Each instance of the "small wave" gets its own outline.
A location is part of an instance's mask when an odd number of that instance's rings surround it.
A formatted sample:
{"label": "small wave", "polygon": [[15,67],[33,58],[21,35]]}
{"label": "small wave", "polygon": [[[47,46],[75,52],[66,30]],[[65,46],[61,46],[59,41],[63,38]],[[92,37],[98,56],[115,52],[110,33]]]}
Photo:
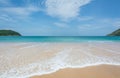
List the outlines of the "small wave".
{"label": "small wave", "polygon": [[[91,46],[94,47],[94,44],[90,45],[86,44],[83,44],[82,47],[80,43],[80,45],[74,44],[74,46],[73,48],[73,44],[55,44],[37,44],[30,43],[33,45],[22,47],[23,51],[22,53],[27,53],[27,55],[34,53],[35,52],[30,51],[30,52],[24,52],[24,50],[26,51],[26,49],[32,49],[34,50],[32,51],[36,51],[34,49],[38,49],[37,51],[39,51],[40,46],[42,48],[44,48],[44,50],[40,49],[41,50],[40,52],[36,52],[36,55],[42,51],[43,52],[47,50],[48,49],[50,49],[50,53],[52,51],[56,51],[55,54],[50,57],[51,58],[40,60],[39,58],[37,61],[30,63],[29,64],[18,67],[11,68],[10,70],[2,71],[0,73],[0,78],[28,78],[32,76],[37,75],[49,74],[57,71],[61,69],[68,68],[81,68],[91,66],[106,64],[111,65],[120,65],[120,55],[116,52],[114,52],[103,47],[100,48],[95,46],[95,48],[99,48],[102,51],[102,49],[105,49],[106,52],[100,52],[102,53],[102,56],[95,54],[94,53],[91,49]],[[103,54],[107,52],[109,55],[110,53],[111,57]],[[0,60],[0,63],[4,65],[4,62]],[[9,59],[9,62],[12,62],[11,58],[7,58]],[[17,54],[19,55],[21,53],[18,49],[19,52]],[[59,49],[61,50],[55,50],[55,48]],[[6,58],[8,57],[0,57],[2,58]],[[21,56],[19,59],[23,59]],[[29,59],[33,57],[30,57],[26,59]],[[17,51],[16,49],[15,51]],[[13,63],[9,63],[11,64]],[[42,55],[41,56],[42,58]]]}

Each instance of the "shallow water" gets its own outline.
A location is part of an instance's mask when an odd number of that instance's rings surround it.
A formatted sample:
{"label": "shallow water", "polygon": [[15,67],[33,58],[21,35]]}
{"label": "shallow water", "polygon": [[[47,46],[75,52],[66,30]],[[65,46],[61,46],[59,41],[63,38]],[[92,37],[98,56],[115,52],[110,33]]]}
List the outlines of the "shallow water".
{"label": "shallow water", "polygon": [[76,68],[89,66],[103,64],[120,65],[120,50],[119,45],[120,47],[120,42],[88,42],[76,43],[71,42],[67,43],[63,42],[62,43],[52,42],[53,43],[46,42],[42,43],[44,42],[16,42],[12,43],[8,42],[7,43],[1,42],[0,45],[0,78],[24,78],[29,77],[35,75],[40,75],[49,73],[54,72],[60,69],[64,68],[68,68],[68,67],[72,68]]}
{"label": "shallow water", "polygon": [[11,36],[6,37],[2,36],[4,37],[0,37],[0,42],[93,42],[97,41],[101,42],[99,41],[104,42],[104,41],[107,42],[114,42],[112,41],[116,42],[120,42],[120,37],[118,36],[113,36],[115,37],[109,36],[111,37],[107,36],[72,36],[74,37],[70,36],[66,37],[65,36],[61,37],[63,36],[57,36],[59,37],[55,36],[51,37],[53,36],[22,36],[18,37],[20,36],[11,37]]}

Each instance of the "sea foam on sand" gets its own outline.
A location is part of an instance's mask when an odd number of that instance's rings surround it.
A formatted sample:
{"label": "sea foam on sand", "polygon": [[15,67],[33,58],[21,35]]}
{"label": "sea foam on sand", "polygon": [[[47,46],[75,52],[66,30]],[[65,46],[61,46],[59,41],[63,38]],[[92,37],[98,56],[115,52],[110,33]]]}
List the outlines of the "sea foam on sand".
{"label": "sea foam on sand", "polygon": [[68,68],[62,69],[56,72],[49,74],[38,76],[30,77],[33,78],[120,78],[120,66],[108,65],[98,65],[96,66],[90,66],[83,68]]}
{"label": "sea foam on sand", "polygon": [[36,42],[32,43],[28,42],[29,43],[19,43],[15,42],[17,43],[0,43],[0,78],[24,78],[29,77],[35,75],[39,75],[48,74],[54,72],[55,72],[58,70],[66,68],[80,68],[90,66],[98,65],[102,64],[117,65],[119,66],[120,64],[120,47],[119,49],[120,43],[114,42],[107,42],[103,43],[99,42],[91,43],[87,42],[81,43],[34,43]]}

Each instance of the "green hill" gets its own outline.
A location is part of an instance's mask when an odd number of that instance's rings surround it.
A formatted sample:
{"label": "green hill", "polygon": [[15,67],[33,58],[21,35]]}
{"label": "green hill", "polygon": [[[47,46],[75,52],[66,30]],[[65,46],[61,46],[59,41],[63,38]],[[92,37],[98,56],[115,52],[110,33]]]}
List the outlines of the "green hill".
{"label": "green hill", "polygon": [[17,32],[12,30],[11,30],[0,30],[0,36],[20,36],[22,35]]}
{"label": "green hill", "polygon": [[115,31],[110,34],[107,35],[109,36],[120,36],[120,29],[119,29]]}

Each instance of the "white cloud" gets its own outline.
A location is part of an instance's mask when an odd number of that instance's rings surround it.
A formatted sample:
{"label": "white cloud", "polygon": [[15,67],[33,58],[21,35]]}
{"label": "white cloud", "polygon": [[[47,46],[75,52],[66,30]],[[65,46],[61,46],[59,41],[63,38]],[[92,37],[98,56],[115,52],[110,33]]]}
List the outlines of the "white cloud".
{"label": "white cloud", "polygon": [[57,22],[53,24],[55,25],[55,26],[63,28],[70,27],[65,23],[61,22]]}
{"label": "white cloud", "polygon": [[7,22],[5,21],[10,22],[15,22],[16,20],[15,21],[12,17],[11,19],[8,15],[2,14],[4,15],[0,15],[0,21],[4,21]]}
{"label": "white cloud", "polygon": [[[33,15],[33,13],[41,11],[41,8],[37,6],[31,4],[33,3],[30,3],[26,0],[23,0],[23,3],[21,0],[21,4],[23,4],[23,6],[17,6],[10,0],[0,0],[0,5],[3,7],[0,7],[0,17],[2,21],[2,18],[4,22],[5,18],[6,20],[9,19],[13,18],[17,20],[17,19],[21,19],[22,17],[22,19],[27,18],[29,18],[32,13]],[[2,15],[6,15],[10,16],[6,18],[6,17],[1,16]],[[34,4],[36,2],[33,1]]]}
{"label": "white cloud", "polygon": [[104,19],[100,19],[99,22],[103,22],[104,24],[108,24],[117,28],[120,28],[120,18],[115,18],[109,19],[111,18],[108,18]]}
{"label": "white cloud", "polygon": [[9,5],[10,3],[10,1],[8,0],[0,0],[0,5]]}
{"label": "white cloud", "polygon": [[31,16],[29,16],[36,12],[38,12],[42,9],[40,7],[33,5],[31,4],[33,3],[29,3],[25,0],[23,0],[24,2],[21,1],[21,4],[23,4],[23,6],[17,6],[10,0],[0,0],[0,22],[7,22],[5,21],[9,22],[13,22],[14,24],[14,22],[23,21],[28,21],[29,18],[31,18]]}
{"label": "white cloud", "polygon": [[74,18],[78,16],[80,11],[81,7],[91,2],[91,0],[46,0],[46,4],[45,2],[46,7],[46,11],[48,14],[48,15],[57,17],[62,19],[65,20],[72,18]]}
{"label": "white cloud", "polygon": [[78,17],[78,21],[89,21],[94,19],[94,17],[88,16],[84,17]]}
{"label": "white cloud", "polygon": [[120,20],[115,22],[114,21],[113,26],[118,27],[120,28]]}
{"label": "white cloud", "polygon": [[36,12],[40,11],[40,8],[32,6],[28,6],[24,7],[5,7],[0,9],[0,21],[6,21],[13,22],[22,20],[27,21],[28,21],[29,18],[31,18],[30,15]]}
{"label": "white cloud", "polygon": [[[23,17],[30,16],[28,15],[35,13],[33,12],[43,11],[47,12],[47,14],[54,17],[61,18],[62,20],[66,20],[74,18],[78,16],[80,11],[81,7],[91,2],[91,0],[41,0],[43,1],[39,0],[23,0],[23,6],[15,6],[15,4],[14,4],[9,0],[0,0],[0,4],[1,4],[5,7],[0,7],[0,13],[12,14],[13,16],[18,15],[15,17],[19,16],[17,17]],[[9,4],[9,7],[6,6]],[[46,6],[46,8],[43,7]]]}
{"label": "white cloud", "polygon": [[100,26],[96,24],[84,24],[80,26],[78,26],[78,29],[81,31],[86,31],[95,30],[103,28],[103,26]]}
{"label": "white cloud", "polygon": [[1,11],[5,13],[14,14],[15,15],[26,16],[34,12],[38,11],[40,10],[36,7],[31,6],[27,7],[12,7],[2,8]]}

